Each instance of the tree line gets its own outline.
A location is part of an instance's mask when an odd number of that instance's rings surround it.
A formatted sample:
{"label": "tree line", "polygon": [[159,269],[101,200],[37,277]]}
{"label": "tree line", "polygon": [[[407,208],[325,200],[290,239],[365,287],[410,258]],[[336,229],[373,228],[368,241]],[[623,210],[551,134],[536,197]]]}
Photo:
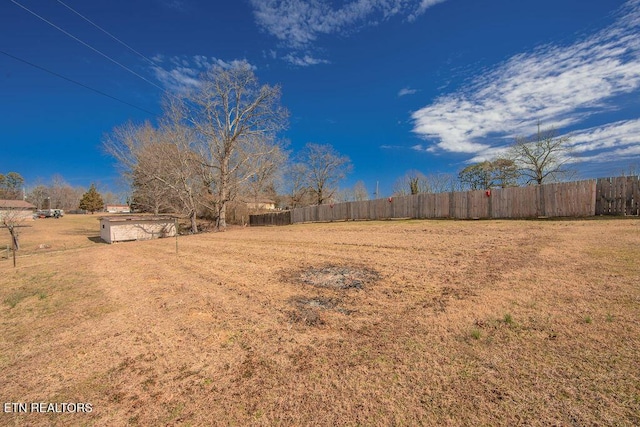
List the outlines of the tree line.
{"label": "tree line", "polygon": [[[67,211],[84,210],[94,212],[102,210],[105,204],[118,204],[120,199],[116,194],[110,191],[104,191],[99,194],[94,183],[87,189],[80,186],[74,187],[67,183],[61,175],[57,174],[52,177],[49,183],[44,183],[40,180],[34,185],[27,187],[21,174],[17,172],[9,172],[5,174],[0,173],[0,200],[25,200],[35,206],[37,210],[58,209]],[[91,204],[87,204],[86,200],[91,200]],[[95,193],[99,199],[94,196]]]}
{"label": "tree line", "polygon": [[398,195],[415,194],[426,192],[435,193],[453,191],[478,190],[485,190],[493,188],[504,188],[522,185],[539,184],[572,179],[575,175],[575,169],[571,168],[575,159],[572,155],[572,149],[569,136],[559,136],[554,128],[543,130],[539,123],[536,134],[530,137],[516,137],[512,145],[506,148],[503,155],[493,159],[470,164],[459,171],[458,175],[444,174],[438,174],[426,176],[420,172],[415,170],[409,171],[395,183],[394,194]]}

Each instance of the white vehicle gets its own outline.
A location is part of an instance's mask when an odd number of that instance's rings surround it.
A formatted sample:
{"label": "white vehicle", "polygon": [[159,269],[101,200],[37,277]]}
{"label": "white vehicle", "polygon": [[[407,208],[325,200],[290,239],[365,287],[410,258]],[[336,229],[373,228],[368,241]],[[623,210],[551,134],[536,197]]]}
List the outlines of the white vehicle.
{"label": "white vehicle", "polygon": [[36,216],[42,218],[52,218],[50,217],[58,218],[64,216],[64,210],[60,209],[48,209],[46,210],[41,210],[36,213]]}

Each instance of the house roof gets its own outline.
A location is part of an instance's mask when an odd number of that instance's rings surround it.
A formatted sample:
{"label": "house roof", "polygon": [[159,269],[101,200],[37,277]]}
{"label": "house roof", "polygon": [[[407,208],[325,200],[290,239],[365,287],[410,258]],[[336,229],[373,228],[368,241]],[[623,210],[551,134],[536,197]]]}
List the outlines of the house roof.
{"label": "house roof", "polygon": [[4,200],[0,199],[0,209],[36,209],[36,206],[28,202],[21,200]]}

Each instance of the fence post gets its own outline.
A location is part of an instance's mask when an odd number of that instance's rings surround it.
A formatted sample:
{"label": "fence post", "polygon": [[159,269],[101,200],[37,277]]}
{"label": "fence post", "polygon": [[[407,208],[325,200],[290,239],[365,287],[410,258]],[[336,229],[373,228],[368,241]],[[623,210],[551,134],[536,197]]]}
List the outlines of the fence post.
{"label": "fence post", "polygon": [[451,191],[449,195],[449,217],[451,218],[455,218],[455,210],[454,191]]}
{"label": "fence post", "polygon": [[488,193],[486,193],[488,198],[488,217],[489,219],[493,218],[492,200],[494,196],[492,188],[487,190]]}
{"label": "fence post", "polygon": [[595,215],[597,214],[597,200],[596,196],[597,192],[597,181],[595,180],[591,180],[590,191],[591,191],[590,208],[590,215],[594,216]]}

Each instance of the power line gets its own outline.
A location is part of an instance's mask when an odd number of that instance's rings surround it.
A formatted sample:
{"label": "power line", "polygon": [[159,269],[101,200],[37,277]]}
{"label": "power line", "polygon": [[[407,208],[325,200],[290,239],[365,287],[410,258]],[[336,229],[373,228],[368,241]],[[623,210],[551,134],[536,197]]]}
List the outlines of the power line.
{"label": "power line", "polygon": [[158,114],[142,108],[121,99],[113,96],[84,84],[64,76],[60,74],[15,56],[4,51],[0,50],[0,54],[1,53],[9,57],[21,62],[48,73],[72,83],[90,90],[99,94],[117,101],[152,115],[156,115]]}
{"label": "power line", "polygon": [[83,19],[107,35],[119,43],[145,60],[152,65],[156,66],[157,64],[155,62],[136,50],[121,40],[86,17],[71,7],[60,0],[56,1]]}
{"label": "power line", "polygon": [[165,89],[157,85],[134,71],[110,57],[109,56],[73,35],[29,9],[21,4],[15,0],[9,0],[13,3],[35,16],[66,35],[80,43],[112,62],[134,75],[164,92],[164,93],[168,93]]}

